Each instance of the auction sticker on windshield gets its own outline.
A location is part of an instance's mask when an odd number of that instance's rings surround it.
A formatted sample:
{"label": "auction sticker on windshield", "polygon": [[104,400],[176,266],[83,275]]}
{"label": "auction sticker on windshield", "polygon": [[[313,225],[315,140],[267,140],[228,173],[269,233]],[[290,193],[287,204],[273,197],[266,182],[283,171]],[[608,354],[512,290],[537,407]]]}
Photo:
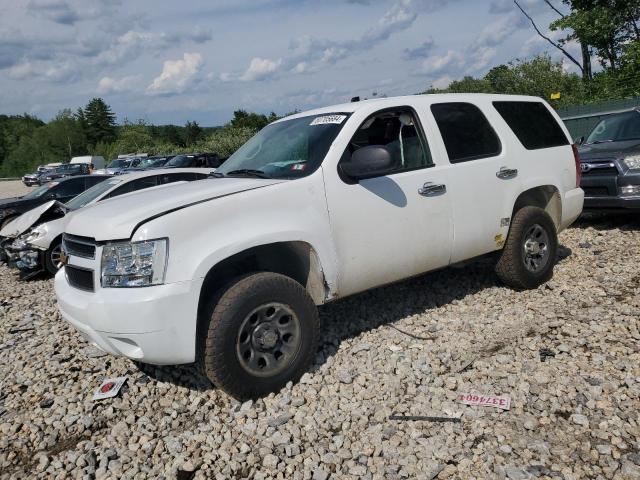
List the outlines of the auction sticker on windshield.
{"label": "auction sticker on windshield", "polygon": [[318,125],[333,124],[340,124],[348,117],[345,115],[325,115],[327,116],[316,117],[310,124],[310,126]]}

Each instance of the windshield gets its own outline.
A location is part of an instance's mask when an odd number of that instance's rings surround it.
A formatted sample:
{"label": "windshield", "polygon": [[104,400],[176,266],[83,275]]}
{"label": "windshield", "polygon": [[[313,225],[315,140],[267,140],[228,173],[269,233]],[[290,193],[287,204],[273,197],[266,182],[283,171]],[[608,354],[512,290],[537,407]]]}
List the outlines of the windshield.
{"label": "windshield", "polygon": [[640,139],[640,112],[633,111],[622,114],[611,116],[600,121],[593,130],[585,143],[590,144],[590,143],[609,142],[632,140]]}
{"label": "windshield", "polygon": [[143,169],[146,168],[153,166],[159,166],[163,164],[166,160],[165,158],[147,158],[142,160],[139,162],[138,167]]}
{"label": "windshield", "polygon": [[194,155],[177,155],[167,162],[164,166],[171,167],[188,167],[194,159]]}
{"label": "windshield", "polygon": [[120,168],[127,167],[131,161],[132,160],[124,159],[116,159],[109,163],[109,164],[107,168]]}
{"label": "windshield", "polygon": [[70,210],[76,210],[88,204],[116,185],[123,181],[120,179],[109,179],[101,182],[88,189],[84,192],[67,202],[66,205]]}
{"label": "windshield", "polygon": [[22,197],[24,199],[36,199],[41,197],[45,195],[50,189],[58,184],[58,182],[50,182],[35,189]]}
{"label": "windshield", "polygon": [[227,174],[242,170],[259,170],[270,177],[279,178],[299,178],[310,174],[319,167],[334,140],[345,123],[349,115],[344,113],[336,113],[303,117],[274,123],[267,126],[247,142],[215,171],[220,174]]}

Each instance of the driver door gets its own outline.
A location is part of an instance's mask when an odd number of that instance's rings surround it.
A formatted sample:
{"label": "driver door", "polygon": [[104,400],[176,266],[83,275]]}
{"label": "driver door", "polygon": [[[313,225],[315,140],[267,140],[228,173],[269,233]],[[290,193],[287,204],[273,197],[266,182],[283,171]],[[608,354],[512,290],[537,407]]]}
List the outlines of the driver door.
{"label": "driver door", "polygon": [[[338,290],[340,297],[420,274],[449,264],[452,241],[452,228],[450,196],[447,192],[447,166],[434,164],[424,132],[415,111],[408,106],[380,111],[371,116],[360,125],[341,158],[337,171],[324,171],[328,207],[339,267]],[[374,177],[356,181],[345,176],[340,167],[341,162],[348,162],[354,150],[371,145],[385,146],[391,153],[392,163],[388,171]]]}

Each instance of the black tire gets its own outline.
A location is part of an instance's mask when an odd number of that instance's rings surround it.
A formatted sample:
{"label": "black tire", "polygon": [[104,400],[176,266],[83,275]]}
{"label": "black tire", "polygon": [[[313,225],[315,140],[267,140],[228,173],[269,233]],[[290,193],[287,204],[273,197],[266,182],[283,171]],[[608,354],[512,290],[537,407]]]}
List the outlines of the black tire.
{"label": "black tire", "polygon": [[[319,336],[319,318],[316,306],[306,290],[297,282],[286,276],[269,272],[260,272],[238,277],[213,295],[208,307],[204,311],[198,341],[198,361],[202,370],[212,383],[233,397],[240,399],[256,398],[278,391],[290,381],[296,382],[309,367],[315,355]],[[288,315],[290,323],[299,326],[293,335],[278,331],[278,323]],[[270,321],[268,311],[272,305],[287,313],[276,320],[276,313]],[[269,340],[275,342],[273,347],[263,344],[265,328],[275,332],[270,334]],[[266,368],[265,373],[252,373],[250,363],[255,363],[255,368]],[[250,357],[242,357],[250,350]],[[254,360],[265,364],[260,367]],[[279,349],[286,350],[284,355]]]}
{"label": "black tire", "polygon": [[51,244],[49,248],[44,254],[44,266],[47,272],[52,275],[55,276],[59,269],[59,263],[55,261],[56,255],[55,257],[56,252],[61,253],[61,240],[57,239]]}
{"label": "black tire", "polygon": [[[498,276],[506,285],[518,290],[532,289],[537,287],[551,279],[553,275],[553,269],[556,263],[558,244],[556,227],[552,219],[542,208],[527,206],[517,211],[513,218],[505,246],[501,253],[495,269]],[[538,236],[545,241],[539,243],[537,248],[544,244],[546,248],[544,255],[538,252],[529,255],[525,252],[527,240],[531,238],[532,232],[538,232],[537,226],[541,228],[543,232]],[[532,265],[538,256],[540,257],[538,269]]]}

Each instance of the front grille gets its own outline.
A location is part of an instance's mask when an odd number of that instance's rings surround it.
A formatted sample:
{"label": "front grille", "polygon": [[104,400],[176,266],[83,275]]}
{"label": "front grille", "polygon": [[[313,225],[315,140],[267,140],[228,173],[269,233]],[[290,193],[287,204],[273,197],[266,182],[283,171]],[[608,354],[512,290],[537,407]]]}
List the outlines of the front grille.
{"label": "front grille", "polygon": [[588,176],[595,175],[618,175],[618,170],[614,162],[610,160],[598,159],[591,161],[587,160],[583,160],[582,165],[582,175]]}
{"label": "front grille", "polygon": [[88,269],[84,269],[68,265],[65,265],[65,270],[66,276],[68,281],[71,286],[82,290],[94,292],[94,288],[93,271]]}
{"label": "front grille", "polygon": [[609,192],[607,188],[605,187],[582,187],[583,190],[585,194],[585,196],[589,197],[600,196],[608,196]]}
{"label": "front grille", "polygon": [[64,234],[63,239],[63,248],[67,255],[72,255],[84,258],[94,259],[96,247],[95,242],[92,238]]}

